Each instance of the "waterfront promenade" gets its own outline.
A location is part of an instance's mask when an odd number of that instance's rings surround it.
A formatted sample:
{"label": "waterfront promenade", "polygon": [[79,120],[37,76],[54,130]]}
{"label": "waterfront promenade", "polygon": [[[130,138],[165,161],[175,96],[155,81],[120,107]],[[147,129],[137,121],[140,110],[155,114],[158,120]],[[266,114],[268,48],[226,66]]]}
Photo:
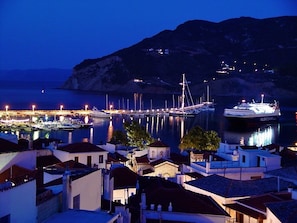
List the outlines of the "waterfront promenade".
{"label": "waterfront promenade", "polygon": [[[135,110],[119,110],[115,109],[105,110],[100,110],[112,116],[117,115],[122,115],[138,117],[159,116],[165,116],[169,115],[178,116],[185,116],[190,115],[197,114],[202,111],[209,110],[213,110],[213,102],[206,102],[199,104],[182,108],[175,108],[157,109]],[[37,110],[33,106],[31,110],[27,109],[28,110],[11,110],[7,108],[4,110],[0,110],[0,118],[7,117],[12,117],[16,118],[35,116],[66,116],[92,116],[93,110],[87,109],[88,108],[82,109],[76,109],[68,110],[63,108],[50,110]]]}
{"label": "waterfront promenade", "polygon": [[90,110],[87,110],[79,109],[77,110],[33,110],[10,110],[6,111],[4,110],[0,110],[0,117],[19,117],[38,116],[46,116],[44,115],[50,116],[61,115],[65,116],[72,115],[85,116],[90,114]]}
{"label": "waterfront promenade", "polygon": [[[6,117],[12,118],[19,119],[32,116],[86,116],[92,116],[92,110],[84,109],[73,109],[71,110],[18,110],[0,110],[0,118],[8,118]],[[110,116],[121,115],[140,117],[151,116],[163,115],[167,115],[169,114],[169,110],[162,109],[144,110],[119,110],[114,109],[110,110],[101,110],[104,112],[108,114],[110,114]]]}

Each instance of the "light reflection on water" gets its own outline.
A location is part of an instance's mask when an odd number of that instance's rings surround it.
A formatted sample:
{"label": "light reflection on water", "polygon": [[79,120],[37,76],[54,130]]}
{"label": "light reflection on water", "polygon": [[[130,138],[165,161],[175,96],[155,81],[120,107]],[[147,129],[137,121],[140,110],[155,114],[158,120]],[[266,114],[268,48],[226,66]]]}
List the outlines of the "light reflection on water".
{"label": "light reflection on water", "polygon": [[[192,128],[198,125],[207,130],[212,130],[216,131],[221,139],[230,143],[242,143],[246,145],[265,145],[273,143],[278,143],[284,145],[293,145],[297,140],[297,118],[295,113],[297,110],[296,102],[289,101],[281,103],[282,113],[282,119],[279,125],[272,125],[249,131],[245,131],[241,132],[228,130],[222,116],[224,108],[231,106],[237,102],[237,98],[216,98],[216,107],[214,112],[202,112],[194,117],[176,117],[170,116],[165,117],[161,116],[140,118],[133,118],[137,121],[155,138],[159,138],[171,147],[173,151],[178,151],[178,145],[182,137]],[[46,93],[42,94],[40,92],[39,86],[27,88],[22,87],[23,83],[10,85],[2,83],[0,90],[0,106],[4,109],[5,104],[9,104],[11,109],[31,109],[32,102],[36,105],[36,109],[57,109],[61,103],[68,109],[82,109],[87,103],[90,109],[94,105],[99,108],[105,108],[106,104],[105,95],[87,92],[68,91],[51,88],[46,88]],[[73,142],[79,142],[86,138],[95,144],[106,143],[111,137],[113,130],[123,130],[123,122],[131,120],[130,117],[115,116],[111,119],[96,119],[92,120],[94,124],[93,128],[76,130],[71,132],[65,131],[35,131],[31,133],[30,137],[34,139],[41,137],[48,137],[60,139],[66,143]],[[142,99],[148,107],[159,108],[163,106],[165,100],[165,107],[172,105],[171,100],[172,95],[155,98],[151,96],[144,95]],[[133,97],[127,97],[124,95],[110,95],[108,99],[116,105],[118,101],[122,100],[121,107],[127,101],[127,107],[133,108]],[[26,133],[20,132],[15,133],[19,135],[23,135]],[[153,102],[151,98],[154,98]]]}
{"label": "light reflection on water", "polygon": [[[194,126],[199,125],[206,130],[213,130],[213,128],[209,126],[214,124],[209,121],[205,121],[205,116],[214,116],[208,112],[210,114],[202,114],[203,118],[198,115],[194,117],[157,116],[141,118],[116,116],[111,119],[93,119],[93,127],[85,129],[77,129],[73,131],[65,131],[61,130],[57,131],[36,131],[32,132],[30,137],[34,140],[40,137],[42,138],[47,137],[60,139],[65,143],[69,143],[80,142],[86,139],[92,143],[99,144],[108,142],[111,138],[114,130],[123,130],[123,123],[129,121],[135,120],[141,125],[145,127],[146,131],[150,133],[155,139],[160,138],[164,143],[169,145],[173,151],[177,152],[180,139]],[[278,142],[278,136],[280,132],[280,124],[274,124],[251,131],[243,132],[233,132],[229,130],[217,131],[222,141],[235,144],[263,146]]]}

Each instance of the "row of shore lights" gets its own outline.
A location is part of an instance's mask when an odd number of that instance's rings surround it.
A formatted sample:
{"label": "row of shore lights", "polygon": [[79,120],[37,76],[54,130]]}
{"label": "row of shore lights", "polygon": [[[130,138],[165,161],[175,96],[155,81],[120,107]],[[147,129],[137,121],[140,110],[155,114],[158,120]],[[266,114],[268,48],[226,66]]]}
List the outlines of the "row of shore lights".
{"label": "row of shore lights", "polygon": [[[6,113],[8,113],[9,105],[5,105],[5,109]],[[36,108],[36,105],[32,105],[32,110],[33,114]],[[88,105],[85,105],[84,108],[86,112],[88,109]],[[64,107],[63,105],[60,105],[60,111],[62,111]]]}

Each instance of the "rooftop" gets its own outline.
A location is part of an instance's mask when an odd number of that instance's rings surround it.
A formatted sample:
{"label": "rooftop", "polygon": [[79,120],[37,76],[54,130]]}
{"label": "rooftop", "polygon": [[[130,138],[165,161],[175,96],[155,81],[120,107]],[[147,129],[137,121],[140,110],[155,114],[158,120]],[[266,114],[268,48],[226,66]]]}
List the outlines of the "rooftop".
{"label": "rooftop", "polygon": [[127,167],[115,167],[117,168],[112,168],[110,174],[111,177],[114,177],[114,189],[133,188],[135,189],[138,176],[138,175]]}
{"label": "rooftop", "polygon": [[74,143],[59,147],[56,149],[71,153],[75,153],[90,152],[106,152],[105,150],[91,143],[87,142],[81,142],[77,143]]}
{"label": "rooftop", "polygon": [[156,141],[150,144],[149,147],[170,147],[168,145],[159,140],[156,140]]}
{"label": "rooftop", "polygon": [[67,222],[76,223],[86,222],[90,223],[107,222],[113,222],[117,219],[117,215],[113,214],[110,214],[106,212],[100,211],[96,211],[76,210],[69,210],[64,212],[58,213],[54,215],[48,219],[43,222],[46,223],[63,223]]}
{"label": "rooftop", "polygon": [[291,223],[295,223],[297,218],[297,200],[289,200],[291,201],[286,201],[271,203],[266,204],[267,208],[269,208],[274,215],[282,222]]}
{"label": "rooftop", "polygon": [[0,154],[3,153],[5,153],[20,152],[28,150],[28,147],[25,147],[21,145],[17,144],[5,139],[1,138],[0,139]]}
{"label": "rooftop", "polygon": [[[168,207],[171,202],[172,206],[172,212],[194,213],[220,215],[229,216],[211,197],[186,190],[178,184],[169,181],[158,177],[139,177],[139,190],[146,194],[146,199],[147,209],[151,209],[150,205],[153,204],[155,205],[155,211],[159,203],[162,207],[162,211],[168,211]],[[140,193],[131,198],[131,205],[139,205],[140,197]]]}
{"label": "rooftop", "polygon": [[258,195],[270,192],[274,192],[281,191],[287,190],[288,187],[293,183],[279,179],[279,189],[278,186],[278,179],[275,177],[265,178],[254,180],[249,180],[243,181],[226,178],[222,176],[216,175],[212,175],[206,177],[188,182],[184,183],[201,189],[202,189],[221,196],[226,198],[247,196]]}
{"label": "rooftop", "polygon": [[279,169],[273,170],[266,172],[264,173],[267,174],[271,176],[276,176],[292,180],[293,181],[297,182],[297,167],[296,165],[294,166],[284,167]]}

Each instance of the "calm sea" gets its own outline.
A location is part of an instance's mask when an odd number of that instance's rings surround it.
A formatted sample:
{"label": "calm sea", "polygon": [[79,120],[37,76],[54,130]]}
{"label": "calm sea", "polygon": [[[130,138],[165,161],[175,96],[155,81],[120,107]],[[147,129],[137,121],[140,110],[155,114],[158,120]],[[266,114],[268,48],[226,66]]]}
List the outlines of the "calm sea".
{"label": "calm sea", "polygon": [[[285,146],[292,145],[297,142],[297,127],[296,119],[297,101],[284,100],[280,101],[282,116],[279,123],[260,127],[256,129],[240,131],[228,129],[227,124],[222,114],[225,107],[231,107],[238,102],[241,98],[232,98],[222,97],[220,98],[214,98],[216,105],[215,111],[202,112],[194,117],[154,117],[135,119],[155,138],[159,138],[171,147],[172,151],[178,152],[178,146],[181,137],[189,131],[192,127],[199,125],[206,130],[213,130],[217,131],[222,141],[233,143],[243,143],[247,145],[265,145],[275,143]],[[52,81],[53,82],[15,81],[11,82],[7,81],[0,81],[0,109],[4,110],[6,105],[9,105],[9,109],[32,109],[32,104],[36,105],[36,109],[59,109],[61,104],[66,109],[83,109],[86,104],[90,109],[94,106],[100,109],[105,109],[108,104],[112,104],[116,108],[134,109],[163,108],[173,106],[173,102],[177,96],[167,95],[141,95],[125,94],[110,95],[88,92],[62,90],[58,88],[63,83]],[[113,130],[122,130],[123,121],[123,117],[119,116],[111,119],[94,119],[94,127],[89,129],[81,129],[70,132],[66,131],[54,131],[48,132],[38,131],[31,133],[34,139],[47,136],[60,139],[66,143],[79,142],[86,138],[95,144],[107,142],[110,138]]]}

